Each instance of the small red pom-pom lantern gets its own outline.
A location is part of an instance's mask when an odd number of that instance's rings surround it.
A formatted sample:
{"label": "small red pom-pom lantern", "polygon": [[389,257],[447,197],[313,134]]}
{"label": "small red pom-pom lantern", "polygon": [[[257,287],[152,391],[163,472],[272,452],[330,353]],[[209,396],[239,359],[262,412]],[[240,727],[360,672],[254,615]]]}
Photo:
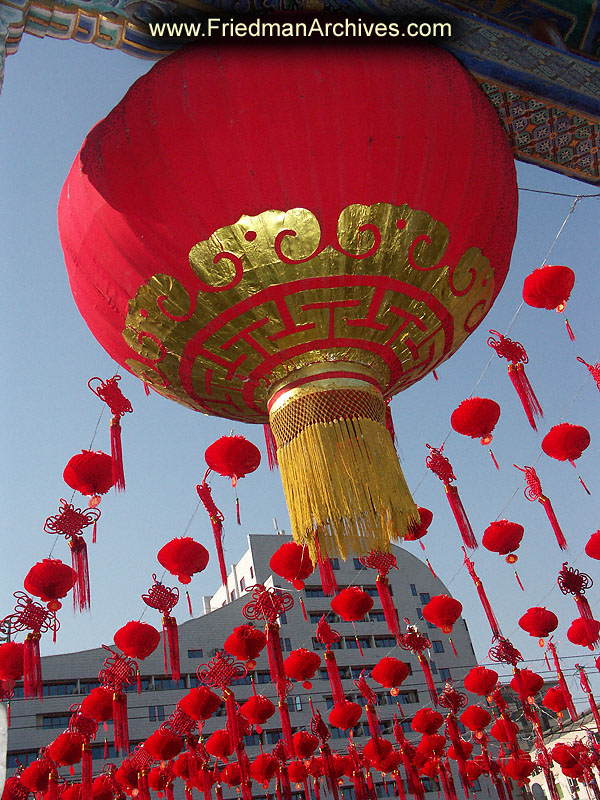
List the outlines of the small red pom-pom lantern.
{"label": "small red pom-pom lantern", "polygon": [[494,723],[490,729],[489,734],[499,742],[510,742],[514,740],[517,732],[518,732],[518,726],[510,719],[500,718]]}
{"label": "small red pom-pom lantern", "polygon": [[588,556],[593,559],[600,560],[600,529],[590,536],[588,541],[585,546],[585,551]]}
{"label": "small red pom-pom lantern", "polygon": [[224,649],[237,659],[247,662],[254,662],[264,648],[267,643],[267,638],[265,633],[251,624],[246,624],[236,627],[233,631],[227,638],[224,643]]}
{"label": "small red pom-pom lantern", "polygon": [[590,435],[588,431],[585,427],[564,422],[552,427],[541,442],[542,450],[549,456],[559,461],[564,461],[568,460],[572,462],[581,456],[583,452],[590,444]]}
{"label": "small red pom-pom lantern", "polygon": [[191,689],[178,703],[178,707],[185,713],[194,720],[198,721],[207,719],[215,713],[221,704],[221,698],[205,686],[200,687]]}
{"label": "small red pom-pom lantern", "polygon": [[251,725],[262,725],[275,713],[276,707],[268,698],[263,695],[253,695],[244,703],[240,706],[239,711]]}
{"label": "small red pom-pom lantern", "polygon": [[106,687],[100,686],[93,689],[82,701],[80,707],[81,714],[97,722],[104,722],[113,718],[113,692]]}
{"label": "small red pom-pom lantern", "polygon": [[568,702],[562,690],[558,685],[547,690],[542,699],[542,705],[560,715],[568,706]]}
{"label": "small red pom-pom lantern", "polygon": [[46,752],[49,757],[56,764],[60,766],[69,766],[77,763],[81,760],[82,754],[82,746],[85,740],[82,734],[69,731],[65,731],[58,736],[48,747]]}
{"label": "small red pom-pom lantern", "polygon": [[291,782],[298,784],[301,784],[305,780],[308,775],[308,770],[303,761],[297,760],[292,760],[287,764],[288,774]]}
{"label": "small red pom-pom lantern", "polygon": [[573,271],[568,267],[560,265],[547,265],[535,270],[525,278],[523,288],[523,299],[526,304],[532,307],[563,312],[573,287],[575,276]]}
{"label": "small red pom-pom lantern", "polygon": [[47,759],[36,759],[23,770],[19,777],[23,785],[32,792],[36,793],[41,792],[45,792],[48,788],[50,776],[53,768],[52,762]]}
{"label": "small red pom-pom lantern", "polygon": [[518,621],[519,626],[531,636],[539,638],[541,640],[551,634],[558,626],[558,618],[553,612],[548,610],[544,607],[531,607]]}
{"label": "small red pom-pom lantern", "polygon": [[158,729],[149,737],[144,741],[143,746],[146,751],[156,760],[163,761],[167,761],[177,756],[183,750],[184,744],[182,737],[167,729]]}
{"label": "small red pom-pom lantern", "polygon": [[371,672],[371,677],[374,681],[387,688],[394,688],[400,686],[409,674],[409,667],[405,662],[393,657],[384,657],[374,666]]}
{"label": "small red pom-pom lantern", "polygon": [[231,478],[232,486],[236,485],[238,479],[256,470],[260,464],[261,458],[260,452],[257,447],[242,436],[223,436],[209,446],[205,452],[205,460],[210,469],[222,476]]}
{"label": "small red pom-pom lantern", "polygon": [[306,731],[300,730],[295,733],[292,738],[293,746],[296,757],[302,759],[310,758],[319,744],[319,740],[317,736]]}
{"label": "small red pom-pom lantern", "polygon": [[409,525],[405,534],[404,539],[406,541],[415,541],[424,537],[427,533],[433,519],[433,514],[429,509],[418,506],[417,509],[419,515],[419,519]]}
{"label": "small red pom-pom lantern", "polygon": [[473,743],[469,742],[462,738],[460,738],[448,749],[447,756],[450,759],[459,761],[468,759],[472,752],[474,746]]}
{"label": "small red pom-pom lantern", "polygon": [[[110,776],[105,774],[101,774],[94,779],[92,785],[92,800],[113,800],[115,795],[114,784]],[[155,780],[153,780],[152,772],[163,774],[165,772],[157,768],[151,771],[148,776],[149,787],[156,791],[160,791],[167,787],[165,784],[160,784]]]}
{"label": "small red pom-pom lantern", "polygon": [[116,771],[113,776],[116,783],[126,791],[137,788],[138,778],[138,771],[129,760],[126,759]]}
{"label": "small red pom-pom lantern", "polygon": [[520,524],[503,519],[491,523],[484,532],[482,539],[482,546],[488,550],[506,556],[507,563],[514,563],[518,560],[514,552],[520,546],[524,533],[524,528]]}
{"label": "small red pom-pom lantern", "polygon": [[194,574],[201,572],[206,568],[209,560],[209,553],[205,547],[190,537],[176,537],[163,546],[157,554],[157,560],[171,574],[176,576],[181,583],[188,584]]}
{"label": "small red pom-pom lantern", "polygon": [[367,593],[356,587],[351,587],[344,588],[331,600],[330,605],[332,610],[343,620],[347,622],[352,621],[360,621],[371,609],[373,605],[373,600]]}
{"label": "small red pom-pom lantern", "polygon": [[349,701],[334,704],[331,710],[328,717],[330,725],[343,730],[347,730],[354,727],[357,723],[362,713],[362,708],[359,704]]}
{"label": "small red pom-pom lantern", "polygon": [[577,757],[571,748],[568,744],[559,743],[554,746],[550,752],[553,761],[559,764],[561,767],[566,768],[574,767],[577,763]]}
{"label": "small red pom-pom lantern", "polygon": [[536,766],[529,755],[522,750],[518,756],[511,756],[504,764],[502,769],[505,775],[521,784],[525,782],[531,773],[535,770]]}
{"label": "small red pom-pom lantern", "polygon": [[474,760],[470,760],[465,763],[465,768],[468,780],[471,784],[475,781],[478,780],[485,771],[484,765]]}
{"label": "small red pom-pom lantern", "polygon": [[372,765],[377,764],[389,756],[393,748],[391,742],[380,737],[373,737],[364,745],[363,752],[364,758]]}
{"label": "small red pom-pom lantern", "polygon": [[425,756],[428,757],[442,755],[446,744],[446,737],[440,734],[433,733],[431,734],[423,734],[422,737],[417,746],[417,750]]}
{"label": "small red pom-pom lantern", "polygon": [[451,415],[451,426],[457,433],[474,438],[480,438],[483,445],[489,444],[493,440],[492,432],[500,416],[500,406],[493,400],[487,398],[471,397],[461,402]]}
{"label": "small red pom-pom lantern", "polygon": [[50,611],[55,611],[61,608],[60,599],[64,598],[73,587],[77,579],[77,573],[69,566],[58,559],[44,559],[31,567],[24,580],[24,587],[26,591],[38,597],[47,604]]}
{"label": "small red pom-pom lantern", "polygon": [[261,752],[250,764],[250,776],[264,787],[274,777],[278,769],[278,761],[274,756],[267,754]]}
{"label": "small red pom-pom lantern", "polygon": [[492,718],[490,713],[485,709],[476,705],[470,705],[464,710],[460,716],[460,721],[465,727],[474,732],[480,732],[490,724]]}
{"label": "small red pom-pom lantern", "polygon": [[449,634],[452,630],[454,625],[462,612],[462,604],[455,599],[447,595],[438,595],[431,598],[429,602],[423,607],[423,615],[424,619],[440,628],[443,632]]}
{"label": "small red pom-pom lantern", "polygon": [[491,694],[495,687],[498,681],[498,672],[481,666],[476,666],[471,669],[464,678],[464,686],[466,690],[480,696],[487,696]]}
{"label": "small red pom-pom lantern", "polygon": [[304,580],[310,576],[314,569],[314,565],[312,561],[307,547],[299,545],[294,542],[288,542],[280,546],[275,552],[271,558],[269,563],[272,570],[279,576],[292,583],[293,587],[299,590],[304,588]]}
{"label": "small red pom-pom lantern", "polygon": [[114,484],[112,457],[100,451],[83,450],[80,454],[73,456],[66,465],[63,475],[65,482],[73,489],[87,496],[91,496],[89,503],[90,507],[96,507],[100,501],[100,495],[107,493]]}
{"label": "small red pom-pom lantern", "polygon": [[24,644],[15,642],[6,642],[0,646],[0,680],[9,681],[15,681],[19,680],[23,677],[24,667]]}
{"label": "small red pom-pom lantern", "polygon": [[534,697],[541,689],[544,683],[544,679],[539,674],[527,669],[522,669],[517,672],[510,682],[510,687],[516,692],[524,698]]}
{"label": "small red pom-pom lantern", "polygon": [[220,729],[213,732],[208,738],[205,743],[205,748],[208,753],[218,759],[226,760],[233,752],[233,748],[228,730]]}
{"label": "small red pom-pom lantern", "polygon": [[114,634],[114,641],[117,647],[126,655],[132,658],[143,660],[151,654],[157,647],[160,641],[160,633],[152,625],[138,621],[129,621]]}
{"label": "small red pom-pom lantern", "polygon": [[442,714],[428,707],[425,707],[418,710],[411,722],[411,728],[418,733],[432,735],[440,728],[444,721],[444,718]]}
{"label": "small red pom-pom lantern", "polygon": [[292,651],[288,657],[284,660],[284,670],[286,675],[292,679],[304,682],[305,688],[310,689],[311,687],[310,681],[319,667],[321,662],[320,656],[316,653],[303,648],[299,648]]}
{"label": "small red pom-pom lantern", "polygon": [[235,787],[240,786],[243,780],[240,767],[236,761],[232,763],[228,764],[221,770],[221,780],[231,787]]}
{"label": "small red pom-pom lantern", "polygon": [[600,623],[598,620],[579,617],[572,622],[567,632],[567,637],[570,642],[593,650],[596,642],[600,634]]}

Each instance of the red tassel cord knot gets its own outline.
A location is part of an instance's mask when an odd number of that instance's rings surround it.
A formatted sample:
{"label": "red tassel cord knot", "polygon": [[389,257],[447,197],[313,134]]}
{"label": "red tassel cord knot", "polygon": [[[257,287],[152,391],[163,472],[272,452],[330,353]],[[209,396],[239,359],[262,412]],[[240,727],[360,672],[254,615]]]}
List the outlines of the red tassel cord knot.
{"label": "red tassel cord knot", "polygon": [[502,635],[500,627],[494,612],[492,608],[482,583],[479,577],[475,571],[474,563],[468,557],[465,549],[463,547],[464,559],[464,563],[475,585],[480,601],[489,624],[492,631],[493,639],[498,639]]}
{"label": "red tassel cord knot", "polygon": [[118,753],[129,753],[129,741],[127,703],[127,696],[123,689],[124,685],[130,685],[135,682],[137,670],[135,661],[114,651],[104,644],[103,647],[109,654],[103,662],[103,666],[98,675],[100,685],[111,691],[113,695],[114,745]]}
{"label": "red tassel cord knot", "polygon": [[338,592],[338,588],[330,558],[322,554],[318,535],[315,535],[315,539],[317,562],[323,591],[326,596],[333,596]]}
{"label": "red tassel cord knot", "polygon": [[[125,481],[122,452],[120,419],[125,414],[133,411],[130,401],[124,396],[117,383],[121,380],[120,374],[104,381],[97,377],[91,378],[88,382],[88,388],[109,406],[112,416],[110,425],[111,431],[111,444],[112,472],[115,489],[122,492],[125,488]],[[95,381],[99,382],[97,386],[91,385]]]}
{"label": "red tassel cord knot", "polygon": [[375,569],[378,571],[376,582],[377,589],[388,629],[396,638],[401,634],[400,623],[398,613],[392,598],[389,586],[388,573],[393,569],[398,569],[396,558],[392,553],[387,553],[373,550],[368,555],[360,557],[360,561],[365,567]]}
{"label": "red tassel cord knot", "polygon": [[427,657],[424,655],[424,651],[431,647],[431,642],[428,637],[420,632],[416,626],[410,625],[409,621],[405,618],[407,625],[407,632],[399,636],[397,641],[400,647],[405,650],[410,651],[417,657],[424,675],[430,696],[431,700],[436,705],[438,701],[438,697],[430,667]]}
{"label": "red tassel cord knot", "polygon": [[457,486],[452,485],[452,481],[456,480],[451,463],[443,454],[443,446],[438,449],[426,444],[430,452],[426,459],[426,465],[444,484],[446,495],[465,546],[470,549],[476,549],[478,545],[458,492]]}
{"label": "red tassel cord knot", "polygon": [[583,691],[587,696],[589,704],[596,726],[598,733],[600,733],[600,714],[594,697],[585,672],[584,668],[577,663],[574,667],[579,671],[580,685]]}
{"label": "red tassel cord knot", "polygon": [[585,365],[592,376],[599,390],[600,390],[600,362],[593,365],[588,364],[585,360],[580,357],[577,357],[577,360],[581,363]]}
{"label": "red tassel cord knot", "polygon": [[543,416],[542,408],[533,390],[525,372],[524,366],[529,360],[525,349],[521,343],[514,341],[494,330],[490,330],[491,336],[487,341],[488,345],[493,348],[498,356],[509,361],[508,368],[508,374],[521,402],[529,423],[533,429],[537,430],[535,418]]}
{"label": "red tassel cord knot", "polygon": [[584,595],[586,590],[593,585],[593,580],[589,575],[569,566],[567,562],[564,562],[557,578],[557,582],[560,590],[564,595],[570,594],[574,597],[580,617],[584,620],[588,637],[591,643],[594,647],[598,645],[600,638],[592,612],[588,602]]}
{"label": "red tassel cord knot", "polygon": [[550,499],[543,494],[540,480],[535,469],[530,466],[520,467],[515,464],[512,465],[525,474],[526,486],[524,492],[524,496],[531,502],[537,501],[541,503],[545,511],[556,537],[557,542],[561,550],[567,549],[567,543],[553,509]]}
{"label": "red tassel cord knot", "polygon": [[170,616],[170,612],[179,600],[179,589],[175,587],[167,587],[157,580],[156,575],[153,575],[154,584],[142,598],[147,606],[154,608],[163,614],[163,642],[165,673],[170,672],[173,680],[178,681],[180,677],[180,663],[178,629],[176,619]]}
{"label": "red tassel cord knot", "polygon": [[197,493],[209,516],[214,538],[218,559],[222,583],[225,587],[227,583],[227,571],[225,563],[223,547],[223,537],[224,539],[223,527],[224,515],[217,507],[212,497],[212,491],[207,482],[207,478],[211,470],[208,469],[205,474],[202,483],[196,486]]}

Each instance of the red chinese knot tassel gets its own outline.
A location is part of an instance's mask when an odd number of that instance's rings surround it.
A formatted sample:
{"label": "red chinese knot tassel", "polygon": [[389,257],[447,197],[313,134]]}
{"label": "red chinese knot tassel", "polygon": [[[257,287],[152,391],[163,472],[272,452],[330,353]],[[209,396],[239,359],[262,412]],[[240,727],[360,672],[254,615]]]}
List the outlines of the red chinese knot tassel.
{"label": "red chinese knot tassel", "polygon": [[227,571],[225,563],[223,547],[223,525],[224,515],[217,507],[212,498],[211,489],[206,482],[210,469],[205,472],[202,484],[196,486],[197,493],[209,516],[213,533],[218,559],[222,583],[225,587],[227,584]]}
{"label": "red chinese knot tassel", "polygon": [[494,639],[501,637],[501,630],[482,583],[475,571],[474,564],[468,557],[463,547],[464,559],[464,563],[474,583],[481,603],[485,614],[490,625]]}
{"label": "red chinese knot tassel", "polygon": [[[525,372],[524,366],[529,360],[525,349],[519,342],[513,341],[494,330],[490,330],[491,336],[487,342],[495,351],[500,358],[505,358],[508,362],[508,374],[521,402],[529,423],[533,429],[537,431],[535,417],[543,417],[542,408],[533,390]],[[495,340],[494,335],[499,339]]]}
{"label": "red chinese knot tassel", "polygon": [[426,465],[444,484],[446,495],[461,535],[464,545],[470,549],[476,549],[478,545],[458,492],[458,488],[450,483],[456,479],[450,461],[443,454],[443,446],[437,449],[426,443],[426,446],[431,451],[426,460]]}
{"label": "red chinese knot tassel", "polygon": [[541,483],[535,469],[529,466],[519,467],[515,464],[512,465],[524,473],[527,485],[524,491],[525,497],[532,502],[537,500],[541,503],[544,509],[555,534],[556,539],[560,549],[563,550],[567,549],[567,543],[553,509],[550,499],[542,493]]}
{"label": "red chinese knot tassel", "polygon": [[[113,416],[110,422],[111,430],[112,475],[116,491],[123,491],[125,487],[125,482],[122,451],[120,418],[126,413],[131,413],[133,409],[129,400],[125,398],[118,385],[122,376],[116,375],[104,382],[100,378],[94,377],[88,381],[89,389],[108,405]],[[92,386],[92,381],[99,381],[99,386]]]}
{"label": "red chinese knot tassel", "polygon": [[27,634],[24,643],[23,663],[24,671],[23,679],[24,683],[24,698],[28,699],[32,698],[43,699],[43,690],[41,666],[40,652],[39,648],[40,632],[32,632]]}

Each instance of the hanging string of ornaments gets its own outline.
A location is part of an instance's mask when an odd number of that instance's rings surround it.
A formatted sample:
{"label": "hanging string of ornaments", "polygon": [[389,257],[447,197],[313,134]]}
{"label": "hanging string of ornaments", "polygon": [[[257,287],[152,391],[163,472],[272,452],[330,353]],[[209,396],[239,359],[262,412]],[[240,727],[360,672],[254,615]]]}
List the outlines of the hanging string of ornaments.
{"label": "hanging string of ornaments", "polygon": [[[317,135],[323,108],[347,108],[348,90],[361,86],[370,109],[361,107],[357,126],[382,156],[357,175],[355,158],[327,152],[322,171],[364,183],[345,197],[337,186],[322,185],[316,196],[308,175],[297,175],[296,205],[286,206],[287,193],[273,190],[280,170],[259,163],[272,194],[254,199],[255,217],[246,216],[225,193],[212,194],[206,175],[232,154],[235,141],[207,144],[207,160],[186,158],[187,136],[177,137],[170,169],[148,169],[131,206],[132,136],[153,146],[153,131],[169,117],[187,131],[195,112],[209,105],[203,91],[233,98],[251,67],[269,95],[272,75],[261,53],[215,62],[212,52],[188,48],[163,61],[92,131],[69,176],[59,209],[62,242],[82,313],[115,358],[157,391],[204,412],[234,420],[266,424],[270,465],[279,464],[295,537],[272,556],[271,569],[300,593],[316,566],[332,612],[343,622],[361,622],[373,607],[373,597],[357,586],[337,587],[330,558],[356,555],[365,570],[373,570],[385,623],[401,652],[414,655],[421,668],[431,704],[413,714],[409,728],[421,737],[416,745],[405,737],[399,691],[412,670],[409,663],[388,654],[353,680],[363,704],[347,698],[334,651],[341,637],[324,614],[315,627],[334,703],[326,717],[312,703],[309,730],[292,731],[288,695],[310,690],[322,656],[301,646],[283,657],[279,620],[296,603],[290,591],[251,585],[241,613],[247,622],[234,628],[212,660],[197,667],[198,684],[179,700],[173,713],[147,739],[131,747],[126,687],[141,689],[139,664],[159,647],[162,632],[138,618],[119,626],[98,673],[99,684],[72,711],[68,726],[28,767],[6,781],[2,800],[24,800],[33,792],[49,800],[149,800],[151,791],[172,800],[177,779],[184,783],[186,799],[222,800],[224,786],[235,788],[243,800],[262,795],[274,782],[278,800],[292,800],[292,784],[309,800],[311,787],[318,800],[323,787],[336,800],[347,777],[357,800],[375,800],[375,775],[389,780],[399,800],[425,800],[424,777],[434,780],[448,800],[459,797],[449,762],[455,761],[463,795],[469,798],[479,777],[488,775],[501,800],[511,800],[511,780],[525,786],[536,767],[542,769],[551,799],[558,800],[552,762],[600,796],[595,771],[600,761],[598,745],[581,739],[547,750],[540,718],[541,707],[578,719],[553,641],[547,640],[558,682],[537,702],[544,679],[520,665],[524,657],[504,635],[469,552],[478,546],[443,446],[428,446],[427,466],[441,481],[463,541],[464,562],[493,633],[489,659],[512,669],[511,687],[535,735],[536,758],[522,749],[497,672],[475,665],[464,678],[464,690],[486,700],[473,704],[449,682],[438,692],[429,659],[431,640],[407,617],[402,625],[388,583],[397,561],[389,546],[393,540],[421,541],[432,522],[433,512],[416,506],[405,483],[394,448],[389,399],[451,356],[488,311],[503,283],[514,238],[516,196],[511,153],[489,108],[452,58],[440,51],[407,52],[401,65],[376,56],[365,87],[366,54],[354,49],[348,67],[322,52],[323,70],[338,77],[325,87],[306,74],[304,58],[293,52],[282,66],[282,79],[307,81],[306,98]],[[125,488],[120,419],[133,410],[114,377],[90,379],[90,388],[111,410],[111,455],[89,449],[71,458],[63,475],[68,486],[90,499],[85,511],[61,498],[58,513],[47,518],[43,530],[67,538],[73,566],[48,558],[31,567],[12,613],[0,621],[0,688],[6,700],[22,678],[25,697],[43,699],[39,636],[59,629],[60,602],[72,589],[74,608],[85,612],[91,601],[84,531],[98,522],[101,494]],[[463,103],[442,155],[448,170],[460,162],[461,143],[474,137],[490,150],[453,174],[458,187],[451,200],[418,178],[419,152],[403,154],[414,184],[400,204],[355,205],[354,196],[397,198],[387,155],[398,147],[379,90],[391,67],[399,88],[416,86],[425,103],[445,102],[434,75],[455,75]],[[205,453],[208,468],[196,489],[211,526],[222,582],[228,584],[223,545],[225,515],[215,504],[208,481],[212,472],[236,481],[260,467],[260,451],[243,436],[220,437]],[[171,260],[146,249],[144,259],[127,260],[142,240],[159,241],[151,200],[154,187],[169,197],[171,173],[181,196],[196,197],[201,186],[208,221],[204,240],[165,203],[161,224],[175,231]],[[178,627],[172,614],[181,594],[153,576],[142,603],[161,613],[164,666],[175,681],[180,677]],[[527,305],[563,311],[575,281],[568,267],[544,265],[525,280],[522,297]],[[522,345],[493,330],[487,343],[508,363],[508,373],[534,432],[543,412],[524,370],[528,357]],[[580,616],[568,630],[569,641],[594,651],[600,630],[584,595],[592,579],[564,563],[558,581],[560,591],[574,596]],[[157,561],[185,587],[210,563],[207,548],[185,535],[163,545]],[[453,430],[488,445],[501,412],[496,400],[470,396],[450,416]],[[248,158],[260,151],[264,124],[276,125],[271,105],[298,101],[275,86],[263,109],[257,98],[248,121],[243,102],[236,113],[250,140],[243,142]],[[591,442],[587,429],[561,422],[544,437],[541,449],[552,458],[574,462]],[[429,358],[415,364],[421,342],[407,356],[401,334],[410,316],[434,339],[439,330],[421,298],[444,307],[446,342],[434,341]],[[518,523],[496,519],[484,532],[481,545],[514,563],[525,529]],[[423,619],[449,635],[464,609],[458,600],[440,593],[423,606]],[[94,778],[90,750],[100,725],[112,720],[120,767],[109,762]],[[274,700],[257,693],[240,703],[233,684],[252,673],[265,649]],[[127,310],[117,308],[95,283],[95,246],[113,263]],[[277,713],[281,727],[281,741],[250,761],[244,741]],[[538,605],[520,617],[520,628],[542,641],[557,630],[557,616]],[[524,467],[527,499],[541,501],[562,550],[567,543],[534,468]],[[378,698],[369,681],[387,690],[398,707],[391,742],[378,719]],[[597,727],[600,717],[584,669],[577,669]],[[345,753],[330,749],[331,727],[348,735]],[[123,218],[120,243],[107,236],[116,207]],[[352,731],[365,715],[369,740],[359,748]],[[207,735],[203,726],[224,707],[226,724]],[[600,558],[597,531],[585,547],[590,558]],[[68,783],[60,769],[79,765],[79,781]],[[335,313],[354,308],[341,336]],[[428,276],[442,257],[452,266],[431,280]],[[380,310],[387,292],[387,313],[395,318],[393,331]],[[293,143],[314,157],[312,139]],[[452,223],[450,230],[425,210],[432,210]],[[468,236],[479,227],[481,250]],[[580,358],[598,383],[597,369]],[[192,284],[200,302],[190,302]],[[184,94],[176,93],[184,73]],[[236,492],[236,520],[242,521]],[[273,140],[288,141],[274,129]]]}

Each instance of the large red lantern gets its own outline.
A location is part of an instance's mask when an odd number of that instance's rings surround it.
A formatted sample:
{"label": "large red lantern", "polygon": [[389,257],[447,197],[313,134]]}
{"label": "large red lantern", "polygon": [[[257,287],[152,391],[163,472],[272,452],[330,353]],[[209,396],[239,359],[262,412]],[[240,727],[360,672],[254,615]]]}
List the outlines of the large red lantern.
{"label": "large red lantern", "polygon": [[181,583],[186,584],[190,583],[193,575],[204,570],[209,562],[209,554],[205,547],[190,537],[177,537],[166,544],[160,549],[157,555],[157,560],[167,571],[176,576]]}
{"label": "large red lantern", "polygon": [[181,48],[140,78],[113,112],[91,131],[71,170],[59,203],[59,228],[74,297],[91,330],[114,358],[159,393],[202,412],[245,422],[270,423],[296,541],[308,545],[311,556],[387,550],[417,515],[386,427],[386,399],[411,385],[452,355],[485,316],[504,282],[515,233],[517,199],[512,152],[493,109],[465,70],[446,51],[429,48],[379,48],[353,43],[334,48],[307,43],[291,49],[280,45]]}
{"label": "large red lantern", "polygon": [[93,508],[98,505],[101,499],[100,495],[107,493],[114,484],[112,457],[100,451],[84,450],[71,458],[64,469],[63,476],[64,480],[72,489],[90,497],[88,505]]}
{"label": "large red lantern", "polygon": [[77,579],[77,573],[70,567],[58,559],[44,559],[31,567],[24,580],[24,587],[26,591],[38,597],[47,604],[50,611],[55,611],[61,608],[60,599],[64,598],[73,587]]}

